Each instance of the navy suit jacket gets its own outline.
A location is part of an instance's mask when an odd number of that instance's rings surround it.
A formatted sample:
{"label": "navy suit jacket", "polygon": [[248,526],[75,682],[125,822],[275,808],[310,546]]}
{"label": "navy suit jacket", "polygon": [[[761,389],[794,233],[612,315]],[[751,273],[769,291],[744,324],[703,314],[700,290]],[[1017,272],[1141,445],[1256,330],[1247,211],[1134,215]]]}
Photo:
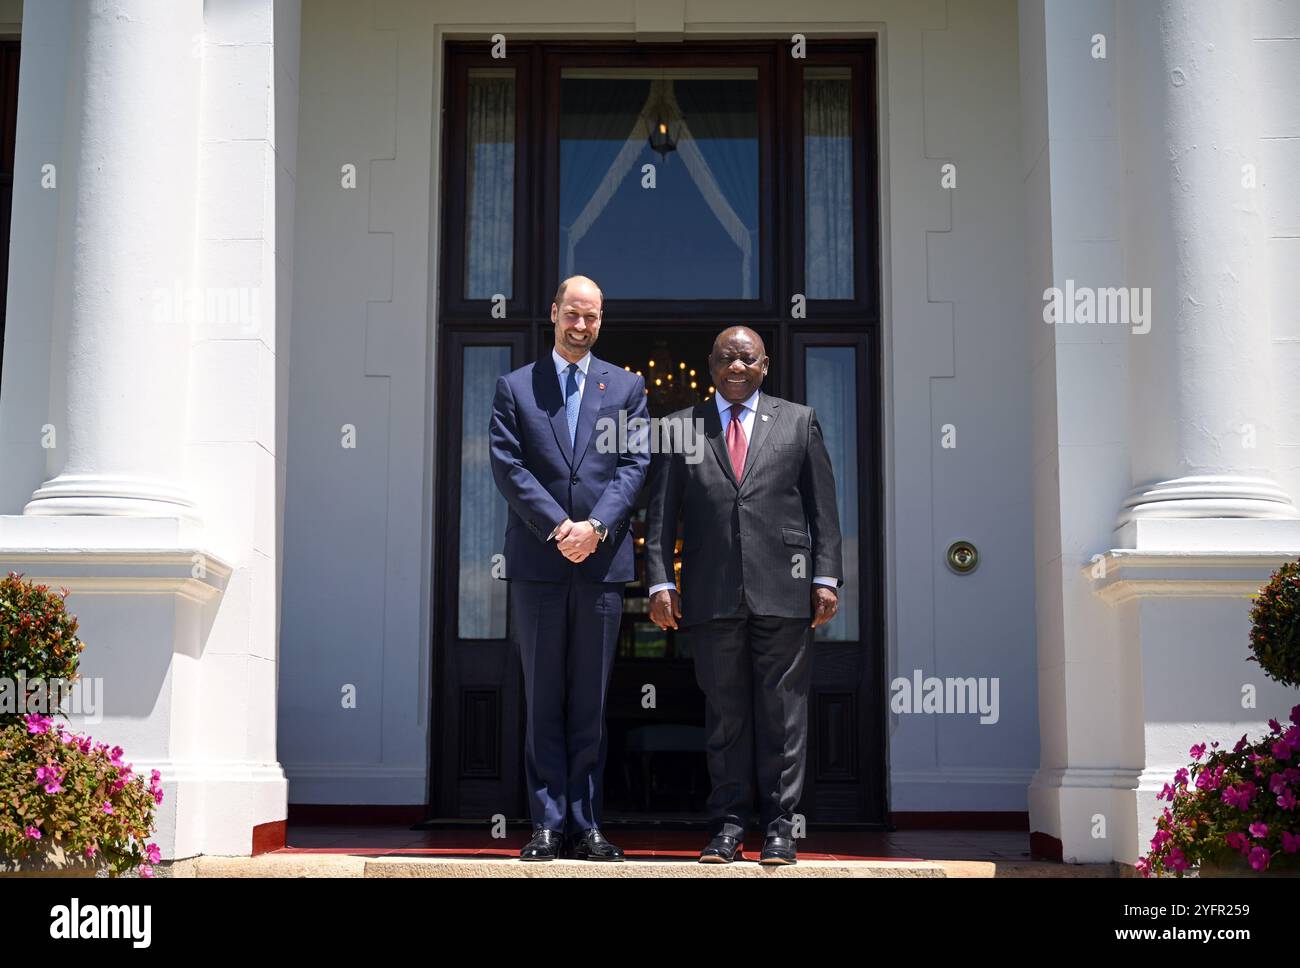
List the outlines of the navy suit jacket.
{"label": "navy suit jacket", "polygon": [[[575,577],[592,582],[630,582],[636,577],[629,521],[649,467],[650,452],[632,453],[615,434],[601,434],[606,427],[618,428],[622,410],[626,421],[648,417],[644,379],[592,355],[589,361],[574,442],[570,444],[564,402],[550,349],[543,359],[498,377],[489,432],[493,476],[509,507],[504,549],[505,578],[563,582]],[[577,523],[595,516],[610,532],[593,553],[575,566],[546,538],[566,517]],[[603,446],[612,438],[616,447]]]}

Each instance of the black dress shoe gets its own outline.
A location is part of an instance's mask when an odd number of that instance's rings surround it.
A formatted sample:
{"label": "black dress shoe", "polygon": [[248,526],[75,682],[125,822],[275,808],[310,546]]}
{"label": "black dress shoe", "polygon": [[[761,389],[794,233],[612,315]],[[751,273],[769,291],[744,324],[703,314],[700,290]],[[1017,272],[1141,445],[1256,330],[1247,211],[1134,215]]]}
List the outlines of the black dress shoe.
{"label": "black dress shoe", "polygon": [[792,839],[778,836],[768,835],[765,840],[760,856],[760,864],[769,865],[785,865],[797,863],[795,843]]}
{"label": "black dress shoe", "polygon": [[563,837],[560,832],[543,828],[536,831],[531,839],[520,851],[519,858],[523,861],[551,861],[556,859],[560,854],[563,841]]}
{"label": "black dress shoe", "polygon": [[624,854],[622,850],[605,839],[598,828],[593,827],[573,839],[570,846],[570,856],[575,859],[597,861],[624,861]]}
{"label": "black dress shoe", "polygon": [[739,858],[743,859],[743,847],[741,839],[723,834],[719,834],[714,836],[700,853],[699,862],[704,863],[730,863],[734,860]]}

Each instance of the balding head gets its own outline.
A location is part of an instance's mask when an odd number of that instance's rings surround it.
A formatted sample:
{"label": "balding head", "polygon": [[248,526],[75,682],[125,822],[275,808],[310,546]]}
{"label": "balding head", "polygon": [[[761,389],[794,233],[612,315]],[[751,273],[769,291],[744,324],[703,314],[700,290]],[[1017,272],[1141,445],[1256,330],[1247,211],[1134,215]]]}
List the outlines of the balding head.
{"label": "balding head", "polygon": [[581,275],[574,275],[563,280],[558,287],[553,301],[556,306],[562,306],[569,286],[574,283],[585,290],[587,294],[594,292],[594,297],[598,303],[603,303],[603,293],[595,282],[588,277]]}
{"label": "balding head", "polygon": [[730,343],[732,338],[738,336],[750,340],[757,349],[760,355],[765,355],[765,345],[760,335],[750,328],[743,326],[733,326],[722,331],[715,339],[712,349],[712,354],[716,355],[724,342]]}

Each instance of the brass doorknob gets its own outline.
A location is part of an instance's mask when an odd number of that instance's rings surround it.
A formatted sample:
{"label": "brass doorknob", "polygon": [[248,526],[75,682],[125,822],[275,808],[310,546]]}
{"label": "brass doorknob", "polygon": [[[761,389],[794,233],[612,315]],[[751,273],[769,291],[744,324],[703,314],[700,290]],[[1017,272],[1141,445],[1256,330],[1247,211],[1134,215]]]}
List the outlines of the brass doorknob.
{"label": "brass doorknob", "polygon": [[968,574],[976,568],[979,556],[976,547],[969,541],[963,539],[953,542],[947,550],[946,559],[948,566],[955,572],[959,574]]}

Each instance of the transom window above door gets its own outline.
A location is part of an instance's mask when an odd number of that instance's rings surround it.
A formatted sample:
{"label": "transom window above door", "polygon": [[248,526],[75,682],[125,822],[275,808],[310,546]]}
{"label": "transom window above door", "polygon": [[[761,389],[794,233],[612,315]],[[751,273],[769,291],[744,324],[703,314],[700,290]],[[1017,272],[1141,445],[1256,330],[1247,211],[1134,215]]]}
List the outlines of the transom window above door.
{"label": "transom window above door", "polygon": [[[623,46],[519,42],[503,58],[490,57],[488,44],[449,43],[446,80],[443,313],[444,321],[544,319],[558,278],[587,274],[601,285],[608,306],[625,317],[672,318],[827,319],[867,325],[879,319],[878,203],[873,45],[812,43],[805,58],[792,58],[786,42]],[[806,316],[790,315],[796,301],[809,304]]]}

